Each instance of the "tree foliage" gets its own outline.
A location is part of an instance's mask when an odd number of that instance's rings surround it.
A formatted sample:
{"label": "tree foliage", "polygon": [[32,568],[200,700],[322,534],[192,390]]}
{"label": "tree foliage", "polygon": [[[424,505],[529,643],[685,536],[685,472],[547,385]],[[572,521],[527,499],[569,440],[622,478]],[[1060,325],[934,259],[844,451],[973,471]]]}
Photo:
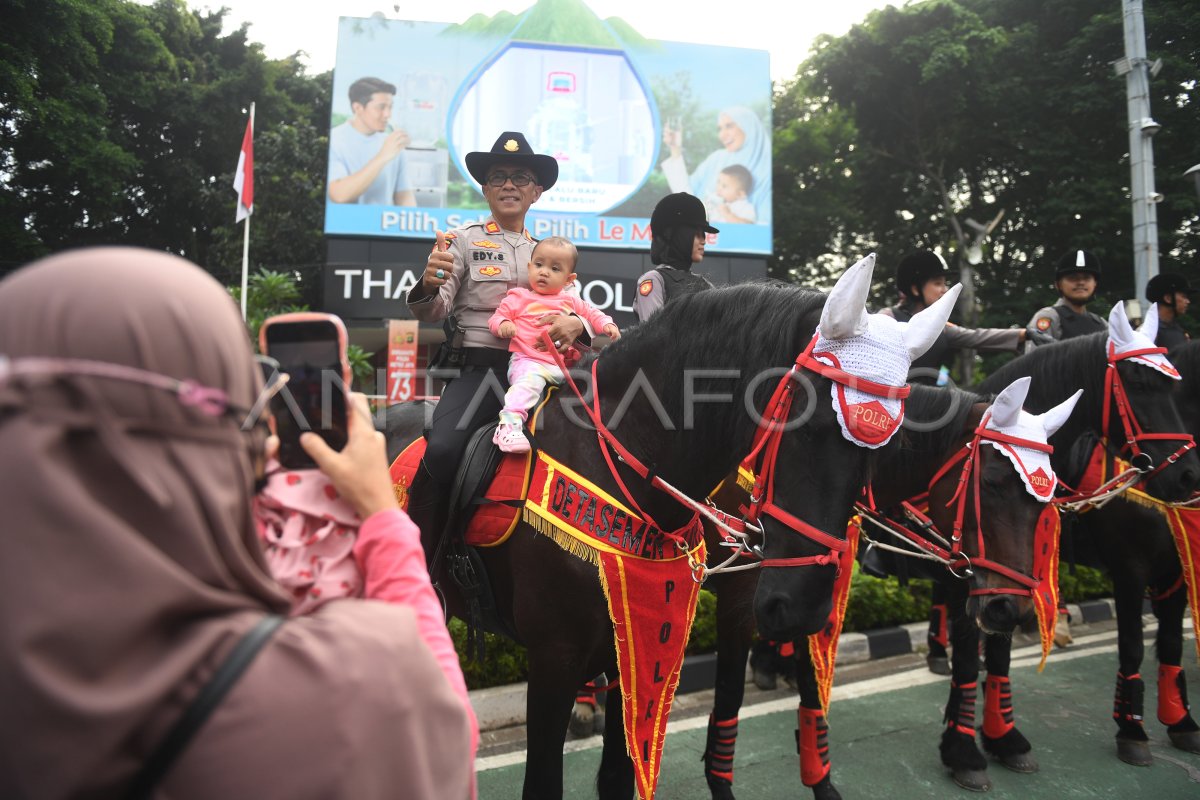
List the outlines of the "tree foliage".
{"label": "tree foliage", "polygon": [[322,133],[328,118],[330,76],[308,77],[298,57],[269,61],[244,27],[223,35],[224,11],[190,11],[182,0],[160,0],[149,6],[123,0],[9,0],[0,34],[0,233],[7,267],[68,247],[120,243],[176,252],[224,277],[231,264],[240,265],[240,235],[233,222],[235,196],[230,186],[250,101],[256,101],[256,199],[265,213],[255,215],[254,261],[275,266],[318,262],[322,257],[320,237],[325,156]]}
{"label": "tree foliage", "polygon": [[[872,12],[844,36],[820,38],[794,79],[780,87],[775,102],[776,276],[828,283],[831,269],[868,250],[877,250],[888,272],[907,251],[919,248],[939,249],[953,266],[973,237],[968,218],[985,224],[1003,208],[1005,216],[985,246],[975,279],[984,325],[1023,323],[1037,307],[1053,300],[1052,274],[1058,255],[1076,246],[1094,250],[1104,263],[1103,299],[1133,296],[1128,134],[1124,79],[1116,75],[1110,63],[1124,56],[1121,4],[1115,0],[928,0]],[[1200,156],[1195,148],[1196,76],[1200,70],[1200,6],[1185,0],[1156,0],[1145,4],[1149,58],[1163,58],[1163,70],[1152,81],[1151,110],[1164,129],[1154,142],[1159,191],[1167,198],[1157,209],[1164,271],[1195,263],[1200,239],[1196,192],[1181,176]],[[891,290],[878,296],[880,303],[893,301]]]}

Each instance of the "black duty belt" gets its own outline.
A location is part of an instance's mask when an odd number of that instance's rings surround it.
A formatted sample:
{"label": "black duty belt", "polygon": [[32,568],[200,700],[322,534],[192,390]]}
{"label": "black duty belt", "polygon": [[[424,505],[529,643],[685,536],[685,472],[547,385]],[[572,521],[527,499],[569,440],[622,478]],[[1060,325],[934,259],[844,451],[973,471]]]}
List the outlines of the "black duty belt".
{"label": "black duty belt", "polygon": [[506,369],[510,358],[510,352],[488,347],[465,347],[464,365],[489,368],[502,368]]}

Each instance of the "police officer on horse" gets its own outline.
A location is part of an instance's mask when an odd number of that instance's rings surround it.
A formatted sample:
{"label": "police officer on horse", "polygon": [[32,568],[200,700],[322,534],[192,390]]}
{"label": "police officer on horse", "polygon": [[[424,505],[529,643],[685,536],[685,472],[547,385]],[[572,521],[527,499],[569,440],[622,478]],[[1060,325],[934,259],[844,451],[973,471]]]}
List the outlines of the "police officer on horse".
{"label": "police officer on horse", "polygon": [[[558,163],[553,157],[535,153],[521,132],[504,132],[488,152],[469,152],[465,158],[469,173],[480,185],[491,212],[488,217],[445,233],[439,233],[420,282],[410,292],[406,300],[414,317],[427,323],[453,319],[447,327],[447,339],[434,366],[451,372],[426,433],[427,448],[411,489],[409,513],[422,530],[428,558],[444,531],[448,510],[446,505],[451,485],[469,439],[477,428],[497,418],[507,386],[508,342],[491,334],[487,321],[511,287],[529,287],[527,266],[536,243],[524,226],[528,210],[558,179]],[[583,322],[577,316],[552,314],[542,319],[558,351],[565,352],[584,331]]]}
{"label": "police officer on horse", "polygon": [[639,278],[634,310],[639,320],[643,322],[663,305],[675,298],[713,287],[708,279],[691,271],[692,265],[703,260],[707,234],[719,231],[708,223],[703,201],[683,191],[665,196],[653,210],[650,223],[652,238],[650,256],[656,267]]}
{"label": "police officer on horse", "polygon": [[[1058,263],[1055,278],[1055,286],[1061,296],[1053,306],[1041,308],[1033,316],[1028,327],[1050,336],[1055,341],[1073,338],[1107,330],[1107,323],[1104,318],[1087,310],[1086,306],[1094,297],[1101,274],[1101,266],[1098,258],[1087,250],[1072,250],[1062,256]],[[1040,342],[1031,342],[1027,349],[1031,349]]]}

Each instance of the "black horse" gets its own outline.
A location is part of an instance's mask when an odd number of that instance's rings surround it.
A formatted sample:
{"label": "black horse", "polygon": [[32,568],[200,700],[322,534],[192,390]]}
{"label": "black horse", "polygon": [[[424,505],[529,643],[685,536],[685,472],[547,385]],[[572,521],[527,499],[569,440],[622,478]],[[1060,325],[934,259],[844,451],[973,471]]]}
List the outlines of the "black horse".
{"label": "black horse", "polygon": [[[831,294],[745,285],[702,293],[675,301],[594,359],[595,385],[600,417],[631,453],[669,483],[691,497],[705,497],[753,446],[762,413],[778,383],[809,347],[819,320],[824,338],[861,336],[873,258],[851,268]],[[559,797],[562,793],[562,750],[576,689],[597,673],[618,674],[613,632],[596,567],[522,523],[503,545],[480,550],[501,619],[529,651],[525,797]],[[866,476],[871,452],[846,440],[829,402],[793,407],[777,453],[775,504],[825,531],[844,531],[853,501]],[[595,430],[578,422],[584,415],[570,402],[551,402],[541,414],[535,440],[541,451],[584,475],[608,493],[620,498],[623,490],[605,461]],[[608,692],[603,750],[597,785],[601,797],[628,798],[634,790],[634,767],[627,753],[619,692]],[[616,469],[634,502],[666,530],[685,524],[694,513],[619,462]],[[915,318],[902,337],[910,355],[924,351],[943,325],[953,298],[919,322]],[[388,413],[389,452],[394,457],[420,433],[419,415],[397,406]],[[817,628],[828,612],[829,600],[814,590],[812,608],[790,607],[780,612],[789,625]],[[803,368],[787,380],[803,378],[815,397],[830,397],[830,380]],[[450,613],[463,616],[464,600],[444,581]],[[814,571],[783,569],[797,584]],[[586,359],[575,372],[585,375],[594,365]],[[822,591],[829,594],[833,571]]]}
{"label": "black horse", "polygon": [[[1173,434],[1172,438],[1141,438],[1137,443],[1142,466],[1150,470],[1142,488],[1152,496],[1166,502],[1185,500],[1200,481],[1200,462],[1194,449],[1174,458],[1184,441],[1177,436],[1187,430],[1174,401],[1178,382],[1150,368],[1121,359],[1109,366],[1108,335],[1099,333],[1040,348],[1007,364],[982,383],[981,390],[993,390],[1023,375],[1034,378],[1026,406],[1037,413],[1055,405],[1079,387],[1085,392],[1072,417],[1052,439],[1054,471],[1071,485],[1077,481],[1096,441],[1106,439],[1114,456],[1128,444],[1127,428],[1105,389],[1106,373],[1114,369],[1121,385],[1132,433]],[[1119,496],[1102,507],[1080,514],[1073,528],[1078,541],[1089,544],[1113,578],[1119,630],[1119,661],[1116,707],[1118,755],[1124,760],[1141,765],[1150,761],[1147,737],[1141,723],[1143,684],[1138,673],[1143,656],[1141,613],[1143,596],[1149,586],[1162,593],[1175,584],[1180,575],[1179,559],[1160,514]],[[1013,723],[1012,689],[1008,685],[1011,638],[988,636],[984,646],[989,685],[1003,686],[1003,694],[987,712],[980,735],[985,750],[1015,771],[1037,770],[1030,743]],[[942,739],[943,760],[971,789],[986,781],[986,761],[969,735],[949,725]],[[1181,623],[1185,597],[1178,591],[1161,598],[1154,606],[1160,620],[1157,647],[1160,663],[1179,666],[1182,650]],[[977,633],[962,612],[952,612],[953,684],[962,687],[977,681]],[[1172,742],[1186,750],[1197,750],[1196,723],[1186,714],[1169,725]],[[1129,333],[1123,314],[1115,311],[1110,321],[1110,334],[1128,339]],[[947,719],[954,719],[960,708],[947,708]]]}
{"label": "black horse", "polygon": [[[900,446],[883,452],[870,481],[875,506],[886,510],[929,491],[930,517],[937,529],[945,533],[949,550],[957,503],[950,502],[958,487],[962,461],[938,474],[971,440],[992,402],[969,392],[913,385]],[[737,731],[736,719],[744,698],[745,664],[755,630],[750,601],[758,580],[758,571],[715,572],[706,584],[717,594],[717,669],[714,700],[704,761],[708,785],[714,800],[733,799],[732,780]],[[1045,506],[1028,494],[1014,467],[991,447],[981,447],[977,467],[981,472],[979,507],[986,524],[981,529],[975,514],[975,489],[968,484],[964,501],[966,509],[961,528],[964,551],[969,558],[977,558],[981,541],[989,559],[1023,575],[1032,575],[1035,525]],[[1011,632],[1019,620],[1033,612],[1029,595],[1005,593],[1022,587],[996,571],[978,568],[968,580],[960,581],[965,605],[968,588],[998,592],[971,596],[971,613],[988,631]],[[795,643],[800,707],[817,713],[821,707],[818,687],[806,639]],[[827,760],[808,755],[810,774],[802,775],[819,800],[839,797],[832,784]],[[712,499],[720,508],[735,509],[745,505],[747,493],[732,476]],[[718,550],[721,534],[712,526],[706,531],[711,553],[723,556]],[[888,543],[893,540],[868,526],[863,534]]]}

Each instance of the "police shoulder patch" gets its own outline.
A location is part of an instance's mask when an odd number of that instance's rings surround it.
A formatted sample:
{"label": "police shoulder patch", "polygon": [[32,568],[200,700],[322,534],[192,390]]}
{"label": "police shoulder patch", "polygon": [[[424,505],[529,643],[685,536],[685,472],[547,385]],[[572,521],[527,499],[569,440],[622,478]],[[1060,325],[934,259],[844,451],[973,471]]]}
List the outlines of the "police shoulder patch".
{"label": "police shoulder patch", "polygon": [[1036,321],[1035,325],[1038,331],[1044,332],[1051,327],[1051,320],[1047,317],[1039,317]]}
{"label": "police shoulder patch", "polygon": [[653,289],[653,282],[648,279],[640,283],[638,291],[641,296],[648,296]]}
{"label": "police shoulder patch", "polygon": [[495,234],[500,232],[500,226],[494,221],[488,221],[485,225],[485,229],[487,233],[491,234]]}

